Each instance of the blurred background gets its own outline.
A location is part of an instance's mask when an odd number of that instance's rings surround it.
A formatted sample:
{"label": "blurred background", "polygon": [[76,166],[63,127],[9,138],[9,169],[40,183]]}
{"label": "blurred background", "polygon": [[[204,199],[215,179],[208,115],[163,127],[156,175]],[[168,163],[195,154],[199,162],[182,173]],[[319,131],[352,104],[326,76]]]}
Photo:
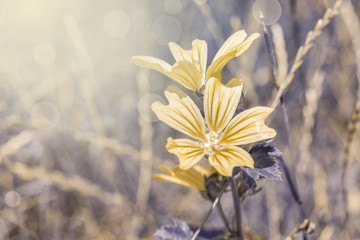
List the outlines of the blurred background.
{"label": "blurred background", "polygon": [[[159,173],[158,166],[163,165],[171,168],[177,164],[177,158],[165,150],[167,136],[182,136],[156,119],[149,106],[155,101],[163,101],[163,92],[169,84],[177,84],[159,73],[129,64],[130,56],[149,55],[174,63],[167,43],[172,41],[189,50],[193,39],[207,40],[209,50],[208,64],[227,37],[237,30],[244,29],[250,34],[258,31],[262,35],[243,55],[231,61],[223,71],[223,83],[236,76],[244,81],[245,100],[241,103],[245,108],[259,105],[270,106],[277,91],[259,17],[261,10],[272,38],[286,47],[281,63],[286,71],[293,61],[298,47],[304,43],[306,34],[314,28],[317,21],[335,1],[329,0],[225,0],[221,1],[201,0],[105,0],[101,1],[37,0],[2,0],[0,6],[0,239],[151,239],[154,233],[161,225],[171,223],[173,218],[179,218],[194,226],[198,226],[211,204],[194,191],[171,183],[152,182],[150,174]],[[284,97],[285,107],[289,120],[289,138],[284,124],[283,109],[279,107],[270,117],[268,124],[279,132],[273,144],[281,151],[298,186],[306,217],[318,225],[311,239],[360,239],[360,169],[359,134],[355,131],[351,140],[346,140],[359,117],[352,118],[355,108],[360,70],[360,45],[359,1],[346,1],[341,9],[341,14],[333,19],[315,42]],[[262,180],[257,183],[263,190],[243,202],[243,226],[250,239],[281,239],[289,235],[302,222],[299,210],[284,179],[282,182]],[[220,230],[224,227],[217,213],[213,213],[205,225],[205,229]],[[348,162],[344,179],[347,188],[346,201],[342,200],[341,174],[344,160]],[[232,210],[231,197],[225,194],[222,204],[229,215]],[[341,223],[346,215],[349,219],[345,226]],[[354,119],[349,131],[348,123]]]}

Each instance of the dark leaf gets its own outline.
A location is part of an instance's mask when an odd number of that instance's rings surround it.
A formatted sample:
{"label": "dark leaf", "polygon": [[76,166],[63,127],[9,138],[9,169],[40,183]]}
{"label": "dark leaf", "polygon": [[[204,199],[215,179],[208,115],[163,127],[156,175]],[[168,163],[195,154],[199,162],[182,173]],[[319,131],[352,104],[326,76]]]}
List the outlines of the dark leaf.
{"label": "dark leaf", "polygon": [[281,155],[281,152],[279,151],[273,146],[267,143],[261,143],[263,144],[258,144],[253,147],[249,152],[252,157],[254,160],[254,167],[257,168],[266,168],[272,166],[276,161],[276,157]]}
{"label": "dark leaf", "polygon": [[282,181],[280,168],[277,162],[271,166],[266,168],[251,168],[241,167],[241,171],[242,170],[255,181],[259,180],[260,177],[264,177],[269,179],[272,180],[277,180]]}
{"label": "dark leaf", "polygon": [[254,161],[254,168],[240,167],[242,171],[242,179],[250,188],[256,185],[256,181],[262,177],[267,178],[271,180],[281,180],[281,173],[279,165],[276,162],[276,157],[281,156],[281,152],[280,152],[273,146],[267,143],[263,143],[254,146],[249,152],[252,157],[253,157]]}
{"label": "dark leaf", "polygon": [[[241,180],[251,189],[256,187],[256,183],[255,179],[251,176],[244,170],[243,169],[242,167],[237,167],[239,168],[235,168],[240,172],[241,176]],[[247,169],[246,167],[245,169]]]}

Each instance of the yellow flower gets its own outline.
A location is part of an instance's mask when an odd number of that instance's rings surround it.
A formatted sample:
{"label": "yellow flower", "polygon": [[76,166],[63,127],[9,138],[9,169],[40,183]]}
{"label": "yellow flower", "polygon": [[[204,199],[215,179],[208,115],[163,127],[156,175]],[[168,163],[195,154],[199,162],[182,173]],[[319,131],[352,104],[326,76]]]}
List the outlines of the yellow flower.
{"label": "yellow flower", "polygon": [[260,36],[258,33],[253,34],[246,38],[247,36],[246,32],[242,30],[235,33],[229,37],[218,51],[208,69],[206,71],[207,57],[207,44],[205,41],[196,39],[192,43],[192,50],[185,50],[175,43],[171,42],[169,43],[169,47],[176,61],[173,66],[160,59],[148,56],[136,56],[131,58],[130,62],[137,65],[156,70],[177,82],[187,88],[194,91],[199,90],[206,82],[209,78],[219,73],[229,60],[240,55],[249,48],[253,41]]}
{"label": "yellow flower", "polygon": [[192,168],[185,170],[182,169],[177,166],[175,167],[173,171],[172,171],[168,168],[164,166],[160,166],[159,169],[165,173],[167,174],[154,174],[153,177],[154,180],[166,182],[173,182],[200,191],[205,191],[205,184],[204,177],[209,177],[212,173],[213,175],[214,171],[213,168],[206,169],[200,166],[195,166]]}
{"label": "yellow flower", "polygon": [[209,79],[205,87],[204,100],[204,108],[205,118],[207,126],[205,126],[201,112],[189,96],[176,87],[170,87],[164,92],[170,104],[166,105],[159,102],[152,103],[152,109],[159,119],[171,127],[187,135],[196,139],[197,141],[186,139],[176,139],[168,138],[167,149],[170,152],[176,154],[179,159],[180,164],[180,168],[185,170],[191,168],[199,162],[203,156],[207,155],[211,166],[215,168],[221,175],[228,176],[232,176],[232,171],[235,166],[239,166],[254,167],[254,162],[250,154],[239,146],[273,138],[276,134],[275,130],[266,126],[264,122],[266,118],[273,110],[273,108],[265,107],[255,107],[244,111],[238,114],[233,118],[241,96],[242,86],[242,81],[236,78],[232,79],[226,86],[222,84],[220,80],[214,77]]}

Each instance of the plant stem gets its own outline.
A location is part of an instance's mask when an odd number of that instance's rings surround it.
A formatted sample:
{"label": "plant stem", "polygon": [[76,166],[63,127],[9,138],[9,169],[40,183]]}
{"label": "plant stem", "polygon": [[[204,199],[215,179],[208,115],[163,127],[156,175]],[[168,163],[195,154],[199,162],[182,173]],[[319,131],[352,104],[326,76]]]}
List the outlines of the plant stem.
{"label": "plant stem", "polygon": [[[260,17],[262,26],[263,28],[264,36],[267,49],[269,55],[273,73],[273,75],[277,80],[278,74],[278,69],[277,62],[276,58],[273,44],[271,40],[266,26],[264,22],[264,17],[262,14]],[[276,83],[278,82],[276,79]]]}
{"label": "plant stem", "polygon": [[244,239],[242,230],[241,221],[241,213],[240,202],[238,193],[235,181],[233,177],[231,179],[231,187],[234,204],[235,214],[235,219],[236,223],[235,227],[235,231],[234,231],[237,237],[237,239],[242,240]]}
{"label": "plant stem", "polygon": [[214,202],[213,202],[211,207],[204,218],[203,219],[199,227],[196,231],[191,239],[191,240],[195,240],[199,234],[202,228],[213,211],[218,204],[222,195],[226,189],[229,185],[230,181],[228,180],[227,180],[224,185],[219,194],[218,197],[215,198]]}
{"label": "plant stem", "polygon": [[232,231],[229,224],[225,214],[222,207],[220,200],[217,206],[217,209],[220,215],[220,216],[222,219],[227,230],[227,231],[232,232]]}
{"label": "plant stem", "polygon": [[286,78],[279,88],[276,96],[271,106],[272,108],[276,108],[280,103],[280,99],[283,95],[292,81],[295,73],[299,68],[302,65],[304,57],[309,51],[312,48],[314,40],[318,38],[321,34],[324,27],[325,27],[329,24],[330,20],[338,14],[340,6],[344,0],[337,0],[334,4],[332,8],[328,8],[321,19],[318,20],[315,27],[312,31],[308,32],[305,42],[298,50],[295,58]]}
{"label": "plant stem", "polygon": [[[291,178],[290,172],[282,157],[281,156],[283,168],[287,179],[288,185],[289,183],[290,188],[295,200],[299,207],[302,220],[305,220],[305,213],[297,188],[295,175],[293,175],[294,179]],[[282,110],[284,119],[287,138],[287,142],[288,148],[290,152],[290,159],[293,160],[292,147],[290,137],[290,129],[289,120],[284,101],[283,102],[283,97],[280,98],[280,103]],[[305,230],[303,232],[303,240],[307,240],[308,239],[308,235]]]}
{"label": "plant stem", "polygon": [[[275,54],[274,47],[265,24],[262,18],[262,24],[267,48],[271,62],[273,73],[277,87],[278,91],[281,86],[279,84],[278,67]],[[284,171],[293,196],[296,202],[299,206],[302,220],[306,219],[305,218],[305,213],[297,189],[296,182],[291,178],[289,170],[284,161],[281,156],[281,162],[283,166]],[[287,143],[291,156],[291,161],[293,158],[292,149],[291,145],[290,136],[290,129],[289,120],[284,101],[282,94],[279,101],[281,106],[284,119],[287,139]],[[305,240],[309,239],[307,233],[303,230],[303,239]],[[293,0],[292,3],[296,3]]]}
{"label": "plant stem", "polygon": [[302,202],[299,196],[297,188],[294,183],[290,175],[290,174],[289,170],[282,157],[282,156],[277,157],[277,158],[281,164],[284,171],[285,175],[286,178],[291,191],[293,197],[296,203],[300,206],[302,205]]}

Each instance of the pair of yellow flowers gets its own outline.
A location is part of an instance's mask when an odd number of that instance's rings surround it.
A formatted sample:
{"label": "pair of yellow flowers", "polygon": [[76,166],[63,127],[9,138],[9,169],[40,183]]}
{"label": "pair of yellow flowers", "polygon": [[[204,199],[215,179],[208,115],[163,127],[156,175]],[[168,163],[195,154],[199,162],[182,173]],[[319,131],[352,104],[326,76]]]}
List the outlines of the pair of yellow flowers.
{"label": "pair of yellow flowers", "polygon": [[[253,41],[258,38],[260,34],[253,34],[248,37],[245,31],[238,31],[229,37],[216,54],[210,66],[206,70],[207,58],[207,45],[205,41],[199,40],[192,41],[192,50],[185,50],[173,42],[168,44],[176,61],[173,66],[157,58],[146,56],[131,57],[131,63],[156,70],[162,73],[192,91],[201,91],[203,95],[203,102],[205,122],[201,112],[192,99],[177,87],[171,86],[165,91],[165,95],[168,100],[168,106],[158,102],[152,103],[152,109],[159,119],[171,127],[195,139],[195,141],[183,138],[179,139],[168,138],[166,150],[177,155],[180,164],[172,171],[165,167],[159,168],[169,175],[156,175],[154,179],[176,182],[200,190],[204,190],[204,175],[208,176],[215,171],[224,176],[231,176],[234,167],[239,166],[254,168],[254,161],[250,154],[239,146],[273,138],[276,134],[275,130],[265,125],[265,119],[273,110],[272,108],[259,106],[241,112],[234,117],[235,112],[240,100],[242,92],[242,80],[233,77],[225,86],[221,82],[221,71],[229,60],[240,55],[249,48]],[[209,162],[212,168],[206,169],[196,165],[204,156],[208,156]]]}

